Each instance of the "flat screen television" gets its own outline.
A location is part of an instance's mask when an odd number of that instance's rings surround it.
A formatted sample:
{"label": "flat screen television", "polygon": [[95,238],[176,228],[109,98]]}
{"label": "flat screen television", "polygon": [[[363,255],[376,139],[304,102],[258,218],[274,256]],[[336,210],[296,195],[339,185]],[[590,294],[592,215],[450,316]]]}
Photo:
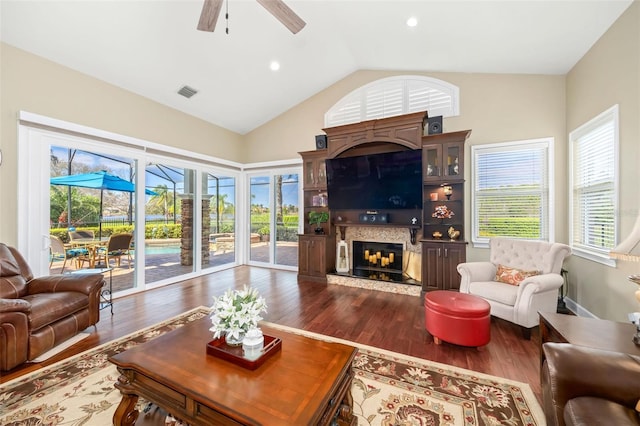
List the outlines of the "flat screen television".
{"label": "flat screen television", "polygon": [[403,151],[330,159],[326,160],[327,172],[328,207],[333,210],[373,210],[422,209],[422,150],[409,150]]}

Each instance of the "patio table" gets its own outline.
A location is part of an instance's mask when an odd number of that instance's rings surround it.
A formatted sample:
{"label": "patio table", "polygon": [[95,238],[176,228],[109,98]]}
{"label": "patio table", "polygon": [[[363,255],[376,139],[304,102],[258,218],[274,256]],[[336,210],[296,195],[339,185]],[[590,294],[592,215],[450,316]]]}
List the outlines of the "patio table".
{"label": "patio table", "polygon": [[95,269],[96,265],[97,252],[100,247],[106,247],[108,242],[108,238],[98,240],[92,239],[74,239],[69,243],[74,247],[79,248],[83,248],[87,249],[88,255],[89,265],[89,269]]}

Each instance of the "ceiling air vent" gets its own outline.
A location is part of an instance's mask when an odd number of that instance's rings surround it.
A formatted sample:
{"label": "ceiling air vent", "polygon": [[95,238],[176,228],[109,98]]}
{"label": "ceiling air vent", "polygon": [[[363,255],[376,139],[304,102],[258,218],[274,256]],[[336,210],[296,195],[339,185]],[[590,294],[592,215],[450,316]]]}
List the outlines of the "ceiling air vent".
{"label": "ceiling air vent", "polygon": [[185,85],[181,88],[179,89],[178,94],[179,94],[187,98],[190,98],[197,93],[198,93],[197,90]]}

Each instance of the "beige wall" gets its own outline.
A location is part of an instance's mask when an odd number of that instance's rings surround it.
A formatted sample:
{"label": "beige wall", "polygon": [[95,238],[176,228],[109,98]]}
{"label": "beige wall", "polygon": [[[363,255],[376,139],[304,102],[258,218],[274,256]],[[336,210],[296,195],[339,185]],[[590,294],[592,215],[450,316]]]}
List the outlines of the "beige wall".
{"label": "beige wall", "polygon": [[341,80],[245,136],[247,154],[246,161],[255,162],[297,157],[297,152],[315,149],[314,135],[321,134],[324,126],[324,113],[343,97],[359,87],[379,79],[399,75],[420,75],[441,79],[458,86],[461,94],[460,117],[444,119],[444,131],[472,129],[471,143],[483,143],[548,136],[564,137],[565,129],[564,76],[481,74],[439,73],[375,71],[357,71]]}
{"label": "beige wall", "polygon": [[[471,145],[549,137],[555,138],[555,180],[558,191],[555,197],[555,211],[557,219],[555,239],[563,242],[567,241],[566,202],[566,175],[565,76],[481,74],[357,71],[268,123],[246,135],[247,159],[251,161],[263,161],[295,157],[299,151],[316,149],[314,135],[322,133],[324,114],[330,107],[348,93],[363,85],[382,78],[405,74],[422,75],[444,80],[459,87],[461,99],[460,116],[444,119],[444,132],[472,129],[472,134],[468,140],[466,155],[469,159]],[[487,259],[487,250],[468,248],[468,261]],[[467,229],[470,229],[470,209],[465,209]],[[470,168],[466,167],[465,178],[470,183]],[[466,190],[468,206],[471,195]]]}
{"label": "beige wall", "polygon": [[2,43],[0,47],[0,147],[3,157],[0,175],[0,241],[16,244],[17,202],[17,119],[19,111],[25,111],[144,140],[234,161],[242,161],[244,149],[241,136],[122,89]]}
{"label": "beige wall", "polygon": [[[620,186],[620,202],[618,208],[621,240],[630,232],[639,213],[640,203],[640,166],[640,79],[640,3],[636,1],[629,8],[567,75],[567,130],[570,132],[615,104],[619,104],[620,136],[619,166]],[[569,298],[598,317],[626,321],[628,312],[640,311],[640,307],[634,296],[637,286],[626,279],[627,275],[640,273],[640,264],[618,261],[616,269],[573,256],[567,264],[570,279]]]}

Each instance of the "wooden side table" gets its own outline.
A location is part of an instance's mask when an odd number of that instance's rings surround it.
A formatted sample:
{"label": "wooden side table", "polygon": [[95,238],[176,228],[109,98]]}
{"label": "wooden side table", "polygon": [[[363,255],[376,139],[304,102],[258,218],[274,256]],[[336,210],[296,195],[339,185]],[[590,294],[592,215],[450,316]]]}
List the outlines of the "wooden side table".
{"label": "wooden side table", "polygon": [[104,274],[108,272],[109,276],[108,289],[102,289],[101,295],[100,310],[110,307],[111,315],[113,315],[112,273],[113,268],[109,267],[105,267],[103,268],[81,269],[73,271],[67,272],[70,274]]}
{"label": "wooden side table", "polygon": [[541,358],[541,366],[544,360],[544,354],[542,350],[542,345],[547,342],[571,343],[571,344],[604,350],[626,353],[640,356],[640,347],[631,342],[637,328],[634,324],[598,319],[546,312],[540,312],[540,326],[541,344],[540,348]]}

